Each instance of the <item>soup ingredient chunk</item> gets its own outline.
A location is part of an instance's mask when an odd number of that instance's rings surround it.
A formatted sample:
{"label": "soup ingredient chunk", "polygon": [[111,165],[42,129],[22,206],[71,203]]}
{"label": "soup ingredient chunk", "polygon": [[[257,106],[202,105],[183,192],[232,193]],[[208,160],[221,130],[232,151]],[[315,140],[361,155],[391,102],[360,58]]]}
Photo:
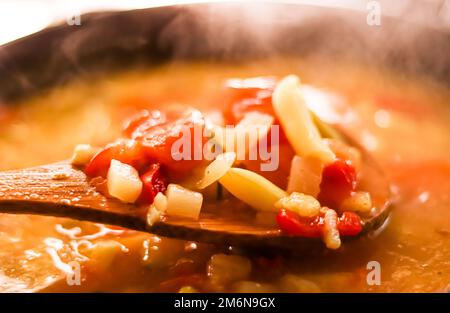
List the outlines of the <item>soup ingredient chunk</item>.
{"label": "soup ingredient chunk", "polygon": [[138,171],[136,169],[129,165],[113,159],[109,168],[107,176],[107,185],[109,194],[114,197],[124,202],[130,203],[134,203],[137,199],[141,193],[143,185],[141,180],[140,180]]}
{"label": "soup ingredient chunk", "polygon": [[192,191],[182,187],[182,186],[175,184],[169,184],[166,195],[167,195],[167,215],[185,217],[194,219],[198,219],[202,205],[203,200],[203,196],[201,193]]}

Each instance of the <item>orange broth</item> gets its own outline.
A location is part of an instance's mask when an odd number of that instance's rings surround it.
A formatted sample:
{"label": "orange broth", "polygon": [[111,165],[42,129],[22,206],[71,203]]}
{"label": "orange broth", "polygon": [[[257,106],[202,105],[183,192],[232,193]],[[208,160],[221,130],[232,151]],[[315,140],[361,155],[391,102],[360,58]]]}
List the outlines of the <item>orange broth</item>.
{"label": "orange broth", "polygon": [[[217,97],[226,78],[298,74],[304,83],[336,94],[343,105],[332,110],[330,117],[336,119],[375,156],[393,183],[395,206],[389,223],[380,234],[345,243],[337,252],[324,251],[323,255],[265,258],[238,248],[230,248],[163,238],[148,234],[66,219],[36,216],[0,214],[0,291],[114,292],[140,292],[192,290],[196,291],[343,292],[425,292],[444,291],[450,289],[450,136],[450,88],[426,78],[411,78],[391,71],[348,62],[331,62],[320,59],[301,60],[286,58],[255,61],[239,65],[198,63],[188,64],[176,63],[153,69],[144,67],[89,80],[80,80],[17,103],[14,109],[2,109],[0,117],[0,170],[50,163],[69,157],[76,143],[104,144],[119,136],[123,119],[141,108],[163,108],[170,104],[188,105],[201,109],[218,108]],[[252,264],[248,271],[231,270],[231,266],[242,267],[242,258],[231,264],[209,261],[214,254],[241,255]],[[81,265],[81,285],[67,284],[68,264],[73,260]],[[375,285],[366,282],[371,269],[366,268],[371,260],[380,263],[381,284]],[[231,207],[224,201],[223,211]]]}

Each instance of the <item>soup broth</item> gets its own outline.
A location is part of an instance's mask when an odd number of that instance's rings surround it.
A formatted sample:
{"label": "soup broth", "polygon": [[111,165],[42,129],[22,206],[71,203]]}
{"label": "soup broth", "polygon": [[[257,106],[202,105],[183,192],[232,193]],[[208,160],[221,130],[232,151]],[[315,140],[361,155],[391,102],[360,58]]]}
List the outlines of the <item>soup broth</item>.
{"label": "soup broth", "polygon": [[[448,154],[450,150],[450,89],[427,78],[411,78],[398,73],[346,61],[334,62],[318,59],[303,60],[284,58],[257,61],[234,65],[218,63],[174,63],[150,69],[145,66],[95,79],[80,80],[41,94],[10,106],[0,105],[0,169],[5,170],[49,163],[69,158],[75,145],[82,142],[100,146],[119,136],[124,118],[143,108],[162,108],[173,104],[196,107],[201,110],[221,107],[218,99],[226,79],[235,77],[274,76],[281,77],[292,73],[301,77],[303,83],[326,90],[336,95],[339,105],[325,109],[324,115],[331,122],[338,122],[376,158],[392,182],[394,209],[388,224],[379,232],[368,237],[346,242],[338,251],[325,251],[319,255],[261,255],[236,247],[218,247],[209,244],[181,241],[109,226],[58,218],[23,215],[0,214],[0,291],[48,291],[69,292],[86,291],[97,292],[220,291],[253,292],[375,292],[446,291],[450,285],[450,160]],[[221,210],[231,210],[227,203],[221,203]]]}

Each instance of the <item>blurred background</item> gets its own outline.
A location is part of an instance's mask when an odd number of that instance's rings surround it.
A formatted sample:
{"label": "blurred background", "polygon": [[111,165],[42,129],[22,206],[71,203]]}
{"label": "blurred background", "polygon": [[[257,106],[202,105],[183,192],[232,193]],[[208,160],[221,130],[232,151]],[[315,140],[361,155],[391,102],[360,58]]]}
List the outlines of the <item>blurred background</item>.
{"label": "blurred background", "polygon": [[[256,2],[251,0],[245,1],[219,1],[179,0],[129,0],[125,1],[113,0],[79,0],[75,1],[65,0],[0,0],[0,45],[33,33],[53,24],[64,22],[70,23],[75,26],[82,25],[82,20],[78,18],[80,14],[102,10],[125,10],[154,7],[167,5],[208,2]],[[401,16],[406,19],[440,29],[450,29],[450,0],[380,0],[376,1],[366,0],[293,0],[289,1],[264,1],[269,2],[300,3],[321,6],[341,8],[352,10],[366,11],[371,2],[379,3],[382,15],[391,16]]]}

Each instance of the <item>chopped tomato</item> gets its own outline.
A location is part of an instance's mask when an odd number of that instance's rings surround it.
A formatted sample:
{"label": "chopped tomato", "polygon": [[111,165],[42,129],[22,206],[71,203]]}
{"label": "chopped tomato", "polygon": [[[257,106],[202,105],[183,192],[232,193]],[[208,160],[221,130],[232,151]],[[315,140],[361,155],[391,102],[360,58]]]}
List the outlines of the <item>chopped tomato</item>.
{"label": "chopped tomato", "polygon": [[256,111],[274,116],[274,112],[272,106],[272,94],[275,87],[276,81],[273,77],[257,77],[256,78],[246,79],[231,79],[227,81],[226,86],[226,108],[224,114],[228,122],[235,124],[244,117],[245,113],[252,111]]}
{"label": "chopped tomato", "polygon": [[142,110],[137,114],[130,119],[125,123],[123,132],[127,137],[134,138],[138,137],[147,130],[152,127],[166,122],[166,118],[164,114],[158,110],[150,111],[146,110]]}
{"label": "chopped tomato", "polygon": [[352,191],[355,191],[357,181],[357,177],[355,169],[350,163],[350,162],[339,159],[323,168],[322,177],[318,199],[322,206],[327,206],[333,208],[338,208],[341,202],[346,198],[350,196]]}
{"label": "chopped tomato", "polygon": [[[100,176],[105,177],[109,168],[111,160],[115,159],[135,167],[140,173],[153,163],[159,163],[178,176],[182,175],[187,173],[203,159],[203,146],[208,139],[204,136],[204,119],[195,111],[183,116],[179,113],[164,114],[158,111],[143,111],[127,123],[124,133],[133,139],[123,139],[108,145],[93,157],[86,167],[85,172],[88,176],[93,177]],[[176,144],[179,139],[186,140],[177,145]]]}
{"label": "chopped tomato", "polygon": [[94,177],[99,176],[106,177],[112,158],[124,163],[128,164],[134,167],[139,171],[151,162],[144,157],[144,151],[140,143],[134,140],[120,140],[108,145],[94,156],[87,165],[84,172],[90,177]]}
{"label": "chopped tomato", "polygon": [[[282,231],[290,235],[311,238],[318,238],[322,236],[324,223],[323,218],[323,214],[310,218],[302,217],[296,213],[283,209],[278,212],[276,219],[278,224]],[[358,234],[362,231],[362,222],[360,217],[355,212],[344,212],[338,220],[337,227],[341,236],[354,236]]]}
{"label": "chopped tomato", "polygon": [[138,203],[145,204],[149,204],[153,203],[154,197],[160,192],[164,192],[167,186],[167,182],[162,172],[160,164],[156,163],[157,164],[152,164],[148,170],[144,174],[140,176],[143,186],[142,191],[137,201]]}
{"label": "chopped tomato", "polygon": [[168,170],[178,174],[186,173],[192,170],[195,166],[199,164],[203,158],[203,146],[207,140],[203,133],[204,131],[204,121],[202,117],[199,117],[197,113],[193,112],[187,116],[176,120],[172,122],[168,122],[151,128],[146,131],[141,139],[142,145],[146,155],[150,158],[164,165]]}
{"label": "chopped tomato", "polygon": [[[227,123],[236,124],[244,117],[246,113],[253,112],[257,112],[267,114],[275,117],[274,124],[279,126],[279,122],[276,117],[272,104],[272,95],[276,85],[276,79],[272,77],[254,77],[256,78],[244,79],[231,79],[226,82],[226,91],[225,95],[226,101],[224,115]],[[279,131],[279,144],[289,144],[283,131],[280,126]]]}

